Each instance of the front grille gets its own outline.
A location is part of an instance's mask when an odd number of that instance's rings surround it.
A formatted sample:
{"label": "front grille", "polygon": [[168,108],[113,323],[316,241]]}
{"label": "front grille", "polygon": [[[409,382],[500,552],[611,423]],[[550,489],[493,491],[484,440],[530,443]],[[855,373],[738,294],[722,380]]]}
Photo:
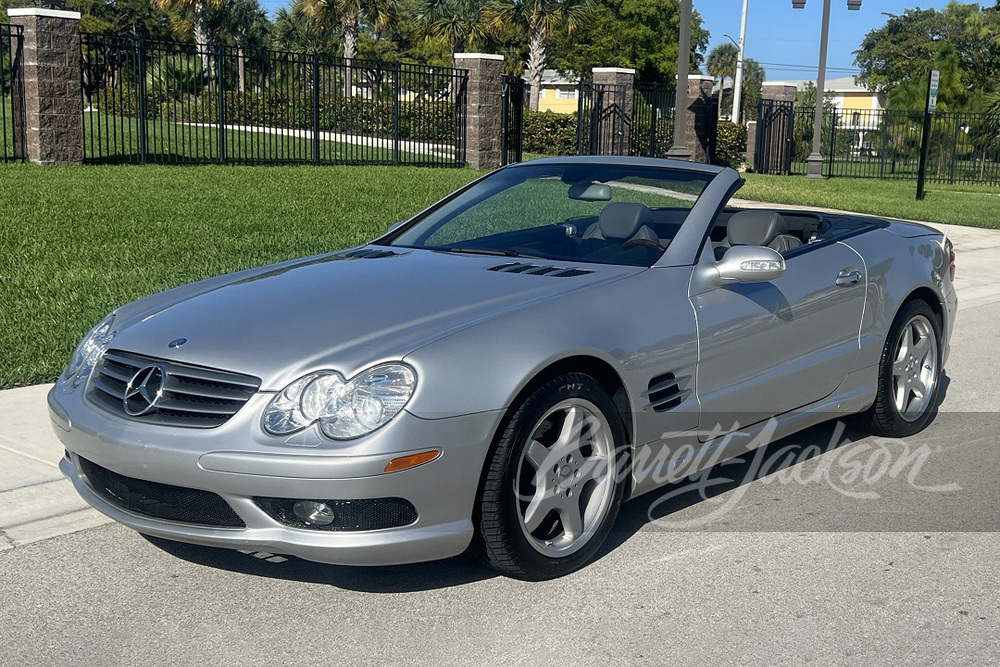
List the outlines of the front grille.
{"label": "front grille", "polygon": [[[255,394],[261,383],[260,379],[252,376],[178,363],[117,350],[108,350],[95,370],[88,395],[91,401],[114,414],[146,423],[195,428],[214,428],[226,422]],[[139,371],[150,366],[162,368],[164,380],[162,393],[152,409],[140,415],[129,414],[125,408],[125,394],[129,383]]]}
{"label": "front grille", "polygon": [[286,526],[316,530],[335,531],[365,531],[401,527],[414,523],[417,519],[416,508],[408,501],[401,498],[384,498],[349,500],[322,500],[333,509],[334,519],[331,524],[324,526],[304,524],[294,513],[293,508],[297,500],[293,499],[254,497],[254,502],[271,517]]}
{"label": "front grille", "polygon": [[99,495],[111,504],[134,513],[154,518],[206,526],[244,528],[245,524],[224,499],[211,492],[180,487],[137,479],[118,474],[80,457],[80,465],[90,487]]}

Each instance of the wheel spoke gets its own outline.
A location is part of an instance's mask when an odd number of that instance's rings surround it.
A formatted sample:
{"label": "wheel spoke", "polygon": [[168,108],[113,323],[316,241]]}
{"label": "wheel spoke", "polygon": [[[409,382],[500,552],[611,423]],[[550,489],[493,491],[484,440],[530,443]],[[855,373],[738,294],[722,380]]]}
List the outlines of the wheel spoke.
{"label": "wheel spoke", "polygon": [[915,342],[912,347],[912,354],[917,361],[922,365],[930,351],[929,339],[926,337],[922,337],[919,341]]}
{"label": "wheel spoke", "polygon": [[900,413],[905,412],[907,400],[909,395],[909,385],[904,378],[899,380],[896,385],[896,391],[895,404]]}
{"label": "wheel spoke", "polygon": [[559,515],[565,532],[570,539],[574,539],[581,535],[583,531],[583,519],[579,504],[579,497],[574,495],[565,499],[558,509]]}
{"label": "wheel spoke", "polygon": [[547,488],[543,487],[538,490],[528,505],[524,513],[524,524],[529,533],[537,529],[552,510],[557,508],[558,498]]}
{"label": "wheel spoke", "polygon": [[901,361],[905,362],[910,353],[913,343],[913,329],[912,324],[907,324],[904,330],[903,336],[901,340],[898,352],[895,359],[897,362]]}
{"label": "wheel spoke", "polygon": [[927,391],[926,386],[923,380],[917,377],[911,384],[911,388],[914,393],[916,397],[922,399],[926,397],[926,393]]}
{"label": "wheel spoke", "polygon": [[525,455],[529,461],[540,475],[544,475],[545,470],[548,466],[547,459],[551,451],[537,440],[532,440],[528,447]]}
{"label": "wheel spoke", "polygon": [[565,419],[558,439],[554,447],[562,454],[578,449],[584,422],[584,418],[582,410],[578,407],[571,407],[566,412]]}

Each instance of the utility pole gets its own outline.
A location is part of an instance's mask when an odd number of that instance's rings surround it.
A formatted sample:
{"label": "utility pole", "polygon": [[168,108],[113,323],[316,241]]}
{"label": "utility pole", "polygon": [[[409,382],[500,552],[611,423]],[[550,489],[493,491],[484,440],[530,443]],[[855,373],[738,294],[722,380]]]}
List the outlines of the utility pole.
{"label": "utility pole", "polygon": [[749,0],[743,0],[743,5],[740,37],[738,46],[739,52],[734,83],[733,110],[732,109],[731,120],[735,123],[740,123],[742,115],[742,88],[745,53],[746,34],[748,7]]}
{"label": "utility pole", "polygon": [[692,0],[681,0],[681,8],[678,65],[677,86],[675,100],[674,129],[673,146],[667,151],[667,157],[673,159],[690,160],[691,155],[686,146],[686,133],[688,105],[688,84],[691,34]]}

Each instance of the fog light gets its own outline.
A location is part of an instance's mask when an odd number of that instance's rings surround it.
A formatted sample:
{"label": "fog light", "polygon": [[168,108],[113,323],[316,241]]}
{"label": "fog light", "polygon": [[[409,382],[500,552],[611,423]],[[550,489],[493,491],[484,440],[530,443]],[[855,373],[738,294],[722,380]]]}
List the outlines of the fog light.
{"label": "fog light", "polygon": [[293,507],[293,512],[297,518],[307,525],[326,526],[331,524],[335,520],[335,515],[332,508],[324,502],[316,501],[297,501]]}

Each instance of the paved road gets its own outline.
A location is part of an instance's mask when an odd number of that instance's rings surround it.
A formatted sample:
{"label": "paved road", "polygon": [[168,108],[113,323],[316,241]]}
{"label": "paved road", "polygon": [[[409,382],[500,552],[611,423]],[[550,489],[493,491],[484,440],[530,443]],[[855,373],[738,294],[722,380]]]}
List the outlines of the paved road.
{"label": "paved road", "polygon": [[[501,578],[465,559],[414,566],[370,570],[321,566],[291,559],[150,541],[124,528],[109,524],[41,541],[22,540],[0,553],[0,664],[170,665],[381,664],[666,664],[717,665],[725,663],[983,665],[1000,663],[1000,498],[996,404],[1000,404],[995,347],[1000,310],[996,236],[968,234],[959,249],[962,304],[941,412],[931,428],[900,446],[827,425],[763,449],[764,467],[749,462],[717,468],[707,501],[687,487],[672,487],[673,496],[651,507],[661,494],[629,502],[602,557],[587,569],[554,582],[527,584]],[[0,454],[18,449],[17,438],[9,436]]]}

